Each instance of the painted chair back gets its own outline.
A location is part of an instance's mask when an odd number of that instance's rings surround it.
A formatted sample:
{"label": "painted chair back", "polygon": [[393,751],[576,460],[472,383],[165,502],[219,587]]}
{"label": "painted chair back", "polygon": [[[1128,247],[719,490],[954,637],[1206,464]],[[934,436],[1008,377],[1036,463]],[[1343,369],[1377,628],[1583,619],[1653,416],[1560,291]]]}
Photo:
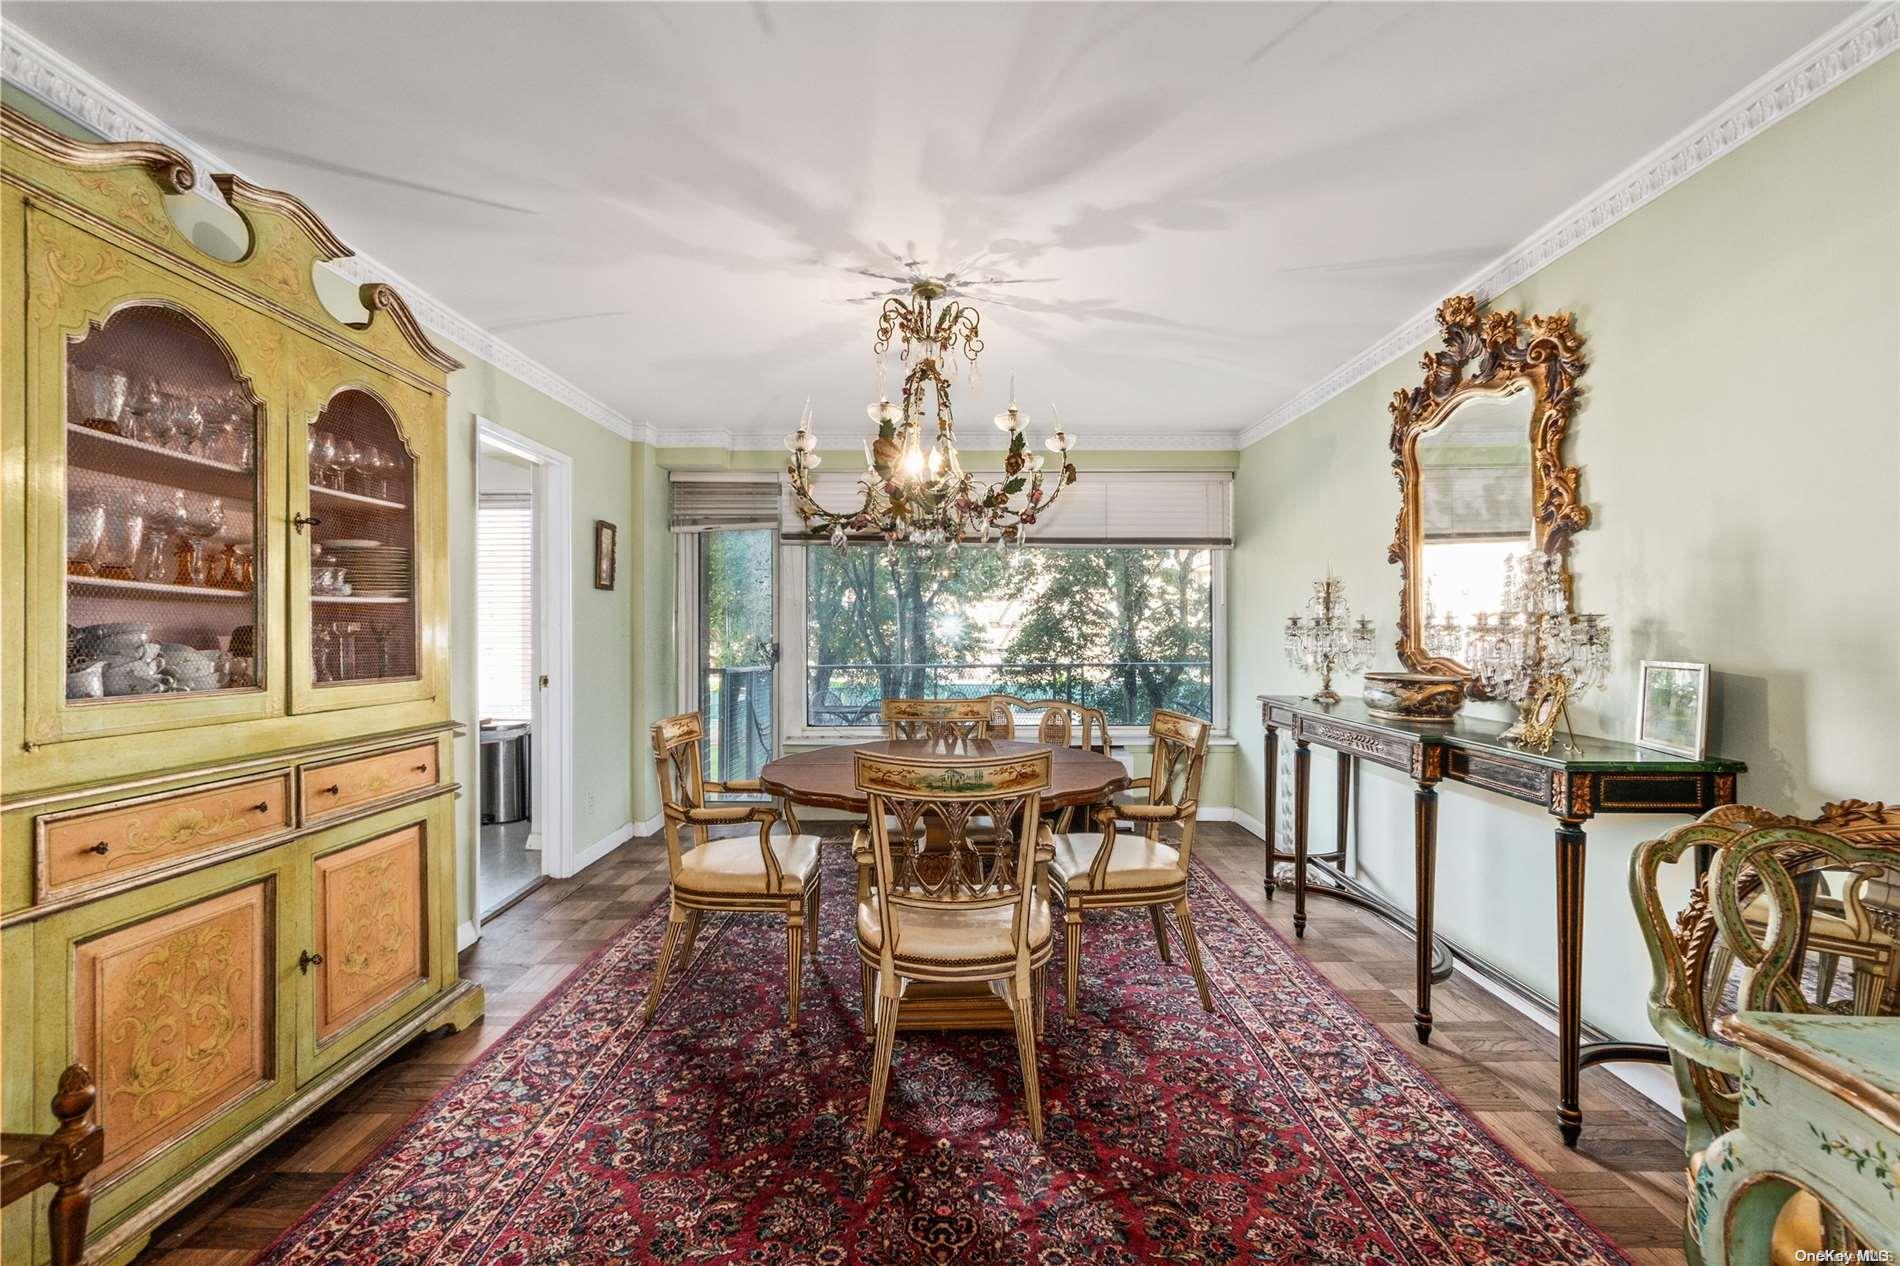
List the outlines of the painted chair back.
{"label": "painted chair back", "polygon": [[1013,936],[1020,968],[1028,970],[1030,903],[1038,882],[1042,794],[1050,785],[1051,757],[1047,751],[1001,759],[980,756],[915,758],[879,757],[860,750],[855,755],[855,782],[868,799],[868,833],[872,843],[884,959],[901,943],[906,912],[947,907],[973,908],[1013,907]]}
{"label": "painted chair back", "polygon": [[[1149,732],[1153,745],[1150,771],[1147,781],[1147,804],[1181,807],[1189,811],[1177,819],[1180,837],[1176,842],[1183,871],[1188,865],[1194,836],[1200,791],[1211,728],[1210,723],[1177,711],[1160,709],[1153,713]],[[1163,822],[1148,822],[1145,832],[1153,839],[1161,838]]]}
{"label": "painted chair back", "polygon": [[947,699],[920,699],[890,698],[882,701],[880,711],[890,740],[923,740],[935,742],[962,742],[990,737],[989,727],[991,711],[987,697]]}
{"label": "painted chair back", "polygon": [[1099,710],[1064,700],[1051,699],[1027,700],[1008,694],[989,695],[990,710],[988,736],[995,739],[1014,739],[1018,737],[1018,714],[1035,721],[1034,741],[1110,754],[1110,743],[1106,715]]}
{"label": "painted chair back", "polygon": [[[1900,807],[1849,801],[1825,806],[1818,819],[1796,819],[1751,806],[1724,806],[1637,848],[1631,858],[1630,891],[1653,965],[1649,1019],[1668,1045],[1684,1107],[1687,1153],[1693,1156],[1737,1123],[1740,1061],[1736,1049],[1713,1031],[1719,1017],[1738,1010],[1812,1011],[1841,1009],[1824,997],[1816,1001],[1808,975],[1810,926],[1817,903],[1836,903],[1850,924],[1870,921],[1861,895],[1870,882],[1890,882],[1900,871]],[[1714,851],[1710,867],[1673,920],[1665,907],[1663,869],[1697,847]]]}

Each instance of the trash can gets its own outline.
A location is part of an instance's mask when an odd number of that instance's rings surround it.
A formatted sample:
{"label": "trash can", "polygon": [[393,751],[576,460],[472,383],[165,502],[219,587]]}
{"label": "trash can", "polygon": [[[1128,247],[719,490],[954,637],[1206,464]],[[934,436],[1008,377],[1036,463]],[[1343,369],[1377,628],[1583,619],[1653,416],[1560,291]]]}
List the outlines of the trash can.
{"label": "trash can", "polygon": [[521,821],[531,816],[530,726],[526,724],[505,724],[483,727],[480,734],[480,819],[483,824],[503,824]]}

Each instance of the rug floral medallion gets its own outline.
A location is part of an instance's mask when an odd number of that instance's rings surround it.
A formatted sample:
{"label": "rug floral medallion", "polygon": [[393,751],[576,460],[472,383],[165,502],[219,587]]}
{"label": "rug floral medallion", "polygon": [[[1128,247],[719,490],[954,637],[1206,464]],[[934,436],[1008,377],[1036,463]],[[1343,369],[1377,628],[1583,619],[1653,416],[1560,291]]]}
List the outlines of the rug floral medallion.
{"label": "rug floral medallion", "polygon": [[799,1033],[784,1027],[783,920],[768,916],[708,916],[692,961],[648,1026],[639,1013],[665,919],[664,906],[637,918],[259,1260],[274,1263],[743,1263],[776,1266],[875,1264],[1416,1263],[1600,1264],[1627,1260],[1502,1147],[1210,873],[1197,866],[1192,898],[1218,1011],[1203,1013],[1180,952],[1161,965],[1145,911],[1092,913],[1087,926],[1079,1020],[1063,1018],[1054,974],[1039,1062],[1047,1131],[1037,1145],[1023,1119],[1013,1034],[900,1032],[884,1130],[870,1143],[861,1139],[872,1052],[861,1027],[848,858],[828,846],[819,963],[808,971]]}

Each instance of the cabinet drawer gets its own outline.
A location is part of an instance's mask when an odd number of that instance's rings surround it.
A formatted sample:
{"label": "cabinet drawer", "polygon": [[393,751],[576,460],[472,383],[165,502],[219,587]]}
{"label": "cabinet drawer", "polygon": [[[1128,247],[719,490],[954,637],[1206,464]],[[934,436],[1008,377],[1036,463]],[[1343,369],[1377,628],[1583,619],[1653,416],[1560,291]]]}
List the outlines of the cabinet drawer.
{"label": "cabinet drawer", "polygon": [[301,775],[302,820],[311,823],[357,807],[438,783],[437,747],[434,741],[410,747],[303,768]]}
{"label": "cabinet drawer", "polygon": [[40,897],[64,896],[222,848],[286,831],[290,825],[289,773],[285,771],[260,778],[178,793],[127,804],[97,806],[39,819],[43,882]]}

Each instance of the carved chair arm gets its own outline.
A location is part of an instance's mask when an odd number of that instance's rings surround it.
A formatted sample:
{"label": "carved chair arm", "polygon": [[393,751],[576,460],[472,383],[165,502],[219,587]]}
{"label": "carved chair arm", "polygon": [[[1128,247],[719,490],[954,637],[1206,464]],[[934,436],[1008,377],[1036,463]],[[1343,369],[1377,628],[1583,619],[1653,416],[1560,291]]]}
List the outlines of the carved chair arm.
{"label": "carved chair arm", "polygon": [[723,806],[690,806],[683,809],[683,819],[687,824],[700,825],[728,824],[751,821],[772,825],[778,823],[779,817],[776,809],[761,805],[727,805]]}
{"label": "carved chair arm", "polygon": [[735,793],[761,793],[763,789],[758,779],[730,779],[721,781],[705,780],[702,784],[706,792],[730,794]]}
{"label": "carved chair arm", "polygon": [[1161,804],[1116,804],[1109,807],[1109,811],[1122,820],[1131,821],[1174,821],[1194,816],[1198,808],[1197,801],[1187,800],[1177,805]]}

